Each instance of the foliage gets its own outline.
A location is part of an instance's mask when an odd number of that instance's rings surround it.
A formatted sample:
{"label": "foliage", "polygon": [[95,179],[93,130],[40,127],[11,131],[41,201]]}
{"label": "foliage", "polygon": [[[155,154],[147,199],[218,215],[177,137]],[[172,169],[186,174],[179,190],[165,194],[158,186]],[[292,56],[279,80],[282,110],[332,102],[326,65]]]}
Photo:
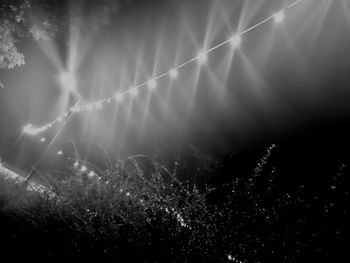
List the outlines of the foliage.
{"label": "foliage", "polygon": [[82,259],[115,260],[123,262],[261,262],[286,262],[313,261],[317,259],[328,259],[334,262],[344,260],[346,251],[340,246],[346,242],[349,231],[346,223],[349,218],[349,191],[350,181],[346,174],[347,166],[341,166],[337,174],[331,177],[328,186],[313,192],[306,185],[283,186],[283,175],[277,170],[274,152],[276,147],[272,146],[260,161],[251,176],[245,177],[236,176],[231,182],[212,188],[198,189],[195,184],[177,180],[178,163],[170,170],[158,162],[144,156],[135,156],[100,170],[89,162],[85,164],[93,174],[73,166],[70,176],[64,175],[58,180],[52,176],[41,179],[54,192],[55,196],[25,191],[22,186],[0,180],[0,222],[2,237],[6,242],[9,253],[20,248],[26,257],[33,254],[36,259]]}
{"label": "foliage", "polygon": [[[43,0],[0,0],[0,69],[11,69],[25,65],[25,56],[18,46],[23,39],[32,38],[36,41],[51,41],[55,36],[62,39],[66,39],[71,26],[78,26],[84,24],[84,26],[90,30],[97,30],[99,26],[108,24],[112,15],[117,12],[120,2],[108,0],[98,1],[83,1],[79,0],[71,1]],[[0,88],[5,86],[0,82]]]}
{"label": "foliage", "polygon": [[1,1],[0,8],[0,60],[0,68],[15,68],[13,67],[24,65],[24,57],[22,53],[17,49],[16,44],[18,42],[18,38],[23,37],[24,33],[24,28],[23,23],[25,18],[24,17],[25,10],[28,8],[28,3],[24,1],[19,2],[21,3],[14,4],[9,1]]}

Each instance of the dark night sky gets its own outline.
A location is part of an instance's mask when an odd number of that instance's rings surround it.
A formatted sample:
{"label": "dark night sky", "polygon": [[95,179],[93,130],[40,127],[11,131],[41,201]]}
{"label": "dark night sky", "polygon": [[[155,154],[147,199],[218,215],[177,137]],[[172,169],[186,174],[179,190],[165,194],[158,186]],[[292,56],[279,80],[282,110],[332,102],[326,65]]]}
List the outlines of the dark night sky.
{"label": "dark night sky", "polygon": [[[193,144],[213,154],[232,154],[242,151],[247,147],[274,142],[314,141],[341,148],[349,144],[347,124],[349,116],[350,20],[350,9],[345,9],[347,1],[307,0],[287,11],[285,21],[278,25],[272,22],[244,35],[241,48],[230,58],[230,47],[223,47],[210,54],[207,63],[201,67],[194,63],[181,70],[178,79],[172,82],[167,79],[160,79],[156,93],[151,95],[144,89],[132,104],[127,100],[118,108],[112,103],[100,111],[91,113],[82,113],[73,117],[48,153],[45,162],[55,162],[57,150],[72,151],[67,141],[75,139],[83,155],[96,154],[97,145],[101,145],[108,152],[117,156],[140,153],[153,153],[155,149],[174,150],[188,144]],[[82,28],[78,52],[82,58],[77,71],[80,92],[87,102],[106,97],[135,83],[143,82],[149,75],[161,73],[194,56],[205,42],[210,47],[228,37],[240,23],[243,29],[267,17],[281,6],[280,1],[235,1],[200,1],[134,1],[121,9],[112,19],[110,25],[102,27],[98,31],[90,32],[88,28]],[[36,138],[20,137],[22,126],[29,122],[39,125],[48,122],[57,116],[62,109],[60,102],[62,94],[56,80],[57,70],[38,43],[30,40],[21,45],[26,58],[26,65],[21,68],[0,71],[0,79],[7,87],[0,90],[0,156],[6,161],[27,169],[45,147]],[[65,46],[61,38],[57,42],[58,57],[64,62]],[[53,129],[44,134],[50,139],[57,130]]]}

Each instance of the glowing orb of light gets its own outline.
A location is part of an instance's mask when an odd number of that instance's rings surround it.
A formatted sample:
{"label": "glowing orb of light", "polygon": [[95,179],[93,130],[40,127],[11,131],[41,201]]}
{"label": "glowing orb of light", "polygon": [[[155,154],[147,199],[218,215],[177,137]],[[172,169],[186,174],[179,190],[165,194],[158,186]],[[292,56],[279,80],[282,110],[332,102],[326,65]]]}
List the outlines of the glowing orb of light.
{"label": "glowing orb of light", "polygon": [[40,142],[45,142],[46,141],[45,137],[42,137],[40,140]]}
{"label": "glowing orb of light", "polygon": [[73,112],[80,112],[81,110],[81,108],[77,105],[75,105],[69,109]]}
{"label": "glowing orb of light", "polygon": [[34,135],[38,134],[37,133],[36,130],[33,126],[32,124],[28,124],[23,127],[23,132],[27,134]]}
{"label": "glowing orb of light", "polygon": [[157,83],[153,78],[151,81],[150,79],[147,83],[147,86],[151,89],[153,90],[154,89],[157,87]]}
{"label": "glowing orb of light", "polygon": [[169,71],[169,74],[171,78],[176,78],[178,75],[178,71],[175,69],[173,69]]}
{"label": "glowing orb of light", "polygon": [[63,156],[63,151],[61,150],[60,149],[57,153],[57,155],[61,156],[62,154]]}
{"label": "glowing orb of light", "polygon": [[87,106],[85,107],[87,111],[92,111],[94,109],[94,105],[92,104],[87,104],[89,105],[85,105]]}
{"label": "glowing orb of light", "polygon": [[201,51],[200,53],[199,51],[197,58],[200,63],[203,63],[207,61],[207,53],[205,51]]}
{"label": "glowing orb of light", "polygon": [[123,94],[119,93],[116,93],[114,97],[117,102],[122,102],[123,100]]}
{"label": "glowing orb of light", "polygon": [[241,36],[238,34],[235,35],[230,38],[230,43],[233,48],[236,48],[240,46],[242,41]]}
{"label": "glowing orb of light", "polygon": [[77,84],[76,79],[73,75],[73,74],[66,72],[62,72],[59,77],[60,82],[62,86],[66,89],[70,91],[76,91],[76,88]]}
{"label": "glowing orb of light", "polygon": [[73,165],[74,167],[78,167],[79,163],[77,160]]}
{"label": "glowing orb of light", "polygon": [[87,170],[87,168],[84,164],[80,169],[81,172],[86,172]]}
{"label": "glowing orb of light", "polygon": [[99,102],[96,102],[94,106],[95,106],[96,109],[102,109],[102,105],[103,106],[101,101],[97,101]]}
{"label": "glowing orb of light", "polygon": [[88,177],[92,178],[93,177],[96,175],[95,172],[91,171],[88,173]]}
{"label": "glowing orb of light", "polygon": [[279,23],[283,21],[285,17],[284,11],[283,10],[279,12],[274,14],[273,17],[275,22]]}
{"label": "glowing orb of light", "polygon": [[134,97],[138,95],[138,91],[136,87],[132,87],[132,89],[131,87],[129,91],[131,95],[132,96]]}
{"label": "glowing orb of light", "polygon": [[24,133],[29,135],[33,135],[33,136],[38,134],[42,132],[44,130],[41,128],[35,127],[31,124],[28,124],[23,127],[23,131]]}

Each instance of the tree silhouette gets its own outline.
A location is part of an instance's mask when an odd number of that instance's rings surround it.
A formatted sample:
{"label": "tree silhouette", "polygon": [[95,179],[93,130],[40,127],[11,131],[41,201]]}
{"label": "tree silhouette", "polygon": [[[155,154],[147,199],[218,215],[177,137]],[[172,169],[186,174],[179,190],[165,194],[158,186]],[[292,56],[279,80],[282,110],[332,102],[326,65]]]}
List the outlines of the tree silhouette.
{"label": "tree silhouette", "polygon": [[[119,10],[121,5],[130,1],[120,1],[104,0],[100,1],[84,0],[74,0],[72,1],[62,0],[0,0],[0,69],[11,69],[25,65],[25,56],[19,47],[19,43],[25,39],[31,38],[36,41],[40,40],[49,41],[56,37],[64,40],[69,30],[70,23],[75,20],[79,20],[79,23],[90,29],[95,30],[104,25],[109,24],[111,16]],[[5,87],[0,81],[0,87]]]}

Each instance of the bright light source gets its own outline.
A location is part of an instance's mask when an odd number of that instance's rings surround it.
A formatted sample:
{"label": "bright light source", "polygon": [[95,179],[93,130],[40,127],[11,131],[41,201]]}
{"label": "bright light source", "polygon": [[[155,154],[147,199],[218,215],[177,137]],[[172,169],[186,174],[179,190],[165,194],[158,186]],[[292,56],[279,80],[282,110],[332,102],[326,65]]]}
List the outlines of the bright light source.
{"label": "bright light source", "polygon": [[241,36],[238,34],[235,35],[230,38],[230,43],[233,48],[236,48],[240,46],[242,41]]}
{"label": "bright light source", "polygon": [[175,69],[173,69],[169,71],[169,74],[171,78],[176,78],[178,75],[178,71]]}
{"label": "bright light source", "polygon": [[39,128],[35,127],[31,124],[28,124],[23,127],[23,132],[29,135],[35,135],[39,134],[42,130]]}
{"label": "bright light source", "polygon": [[74,91],[75,93],[77,84],[75,77],[74,78],[73,74],[66,72],[62,72],[59,77],[60,82],[62,86],[66,89],[70,91]]}
{"label": "bright light source", "polygon": [[133,87],[130,89],[130,93],[133,97],[138,95],[138,91],[137,88]]}
{"label": "bright light source", "polygon": [[36,127],[31,124],[28,124],[23,127],[23,132],[26,134],[34,136],[39,134],[52,127],[52,126],[51,122],[49,126],[49,124],[39,127]]}
{"label": "bright light source", "polygon": [[90,111],[94,109],[94,105],[90,104],[86,105],[86,110],[89,111]]}
{"label": "bright light source", "polygon": [[157,82],[153,79],[149,81],[148,80],[147,84],[150,89],[155,89],[157,86]]}
{"label": "bright light source", "polygon": [[32,124],[28,124],[23,127],[23,132],[27,134],[35,135],[36,133]]}
{"label": "bright light source", "polygon": [[99,102],[96,102],[94,106],[95,106],[96,109],[101,109],[102,107],[103,106],[101,101],[97,101]]}
{"label": "bright light source", "polygon": [[284,11],[283,10],[273,15],[273,17],[275,21],[275,22],[279,23],[283,21],[285,17]]}
{"label": "bright light source", "polygon": [[45,142],[46,141],[45,137],[42,137],[40,140],[40,142]]}
{"label": "bright light source", "polygon": [[57,153],[57,155],[61,156],[62,155],[63,155],[62,149],[61,151],[60,149]]}
{"label": "bright light source", "polygon": [[93,171],[91,171],[88,173],[88,177],[92,178],[93,177],[96,175]]}
{"label": "bright light source", "polygon": [[74,167],[78,167],[79,163],[77,160],[73,165]]}
{"label": "bright light source", "polygon": [[83,172],[87,171],[87,168],[84,164],[80,169],[81,172]]}
{"label": "bright light source", "polygon": [[200,63],[203,63],[207,61],[207,53],[204,51],[202,51],[198,53],[198,57],[197,58]]}
{"label": "bright light source", "polygon": [[80,106],[76,105],[75,105],[69,109],[73,112],[80,112],[81,108],[80,110]]}
{"label": "bright light source", "polygon": [[117,102],[122,102],[123,100],[123,94],[119,93],[116,93],[114,97]]}

